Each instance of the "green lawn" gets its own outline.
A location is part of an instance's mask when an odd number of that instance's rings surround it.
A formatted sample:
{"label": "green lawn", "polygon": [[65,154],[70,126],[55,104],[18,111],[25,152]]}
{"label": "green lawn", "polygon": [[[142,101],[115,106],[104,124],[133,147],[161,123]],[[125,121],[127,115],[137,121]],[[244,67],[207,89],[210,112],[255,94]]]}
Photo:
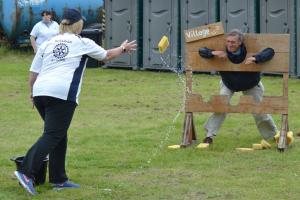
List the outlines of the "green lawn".
{"label": "green lawn", "polygon": [[[75,182],[81,184],[81,189],[71,190],[53,191],[48,183],[42,186],[37,187],[38,195],[32,198],[19,186],[13,175],[15,164],[8,159],[13,156],[23,155],[41,134],[43,124],[36,110],[32,110],[28,97],[28,71],[32,58],[30,53],[0,49],[0,89],[1,93],[0,104],[0,153],[0,200],[41,199],[85,199],[101,199],[108,200],[112,199],[131,200],[147,199],[151,200],[162,199],[183,199],[254,200],[272,200],[276,199],[285,200],[300,199],[300,149],[298,148],[299,138],[297,138],[293,146],[284,153],[278,153],[273,142],[273,149],[246,153],[236,152],[235,147],[251,147],[252,143],[257,143],[261,140],[251,115],[231,114],[229,115],[210,149],[201,151],[194,146],[183,149],[169,150],[166,146],[181,143],[183,116],[184,85],[175,73],[121,70],[92,68],[86,70],[80,101],[69,131],[69,142],[67,160],[67,170],[70,178]],[[300,85],[298,79],[289,79],[289,128],[296,133],[300,130]],[[203,93],[207,100],[210,93],[218,94],[219,77],[200,74],[193,75],[195,81],[194,90]],[[267,95],[282,94],[281,77],[263,77]],[[199,141],[203,139],[204,135],[202,127],[210,113],[195,114],[195,120]],[[275,122],[280,126],[280,115],[274,115]],[[238,101],[236,96],[232,101]]]}

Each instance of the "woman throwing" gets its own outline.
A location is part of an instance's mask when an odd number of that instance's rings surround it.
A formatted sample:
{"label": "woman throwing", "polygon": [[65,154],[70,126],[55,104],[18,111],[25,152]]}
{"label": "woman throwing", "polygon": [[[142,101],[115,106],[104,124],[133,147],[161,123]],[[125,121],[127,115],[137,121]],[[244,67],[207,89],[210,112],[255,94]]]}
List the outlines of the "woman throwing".
{"label": "woman throwing", "polygon": [[83,38],[78,35],[81,31],[83,26],[83,18],[80,12],[75,9],[66,9],[59,27],[59,34],[41,45],[37,52],[31,65],[29,81],[31,92],[30,96],[41,117],[44,121],[44,130],[42,135],[28,151],[24,159],[20,171],[15,171],[15,175],[26,191],[33,195],[37,194],[33,185],[35,175],[39,170],[45,157],[49,154],[49,180],[55,189],[72,188],[76,188],[81,187],[77,184],[70,182],[65,169],[65,161],[67,146],[67,132],[71,122],[77,104],[81,86],[83,74],[88,55],[98,60],[109,60],[119,56],[124,53],[134,51],[137,46],[135,41],[128,42],[126,39],[119,47],[107,50],[99,46],[93,41],[87,38]]}

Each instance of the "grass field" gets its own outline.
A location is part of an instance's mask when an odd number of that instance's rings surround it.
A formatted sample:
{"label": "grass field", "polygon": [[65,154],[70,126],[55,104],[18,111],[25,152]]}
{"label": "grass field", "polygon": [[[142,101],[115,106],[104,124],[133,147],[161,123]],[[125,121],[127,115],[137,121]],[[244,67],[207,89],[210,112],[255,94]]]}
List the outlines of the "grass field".
{"label": "grass field", "polygon": [[[48,183],[36,188],[39,194],[34,197],[29,196],[18,184],[13,175],[15,164],[8,159],[13,156],[23,155],[41,134],[43,127],[42,121],[39,117],[36,110],[32,110],[28,98],[28,70],[33,56],[29,53],[0,49],[0,89],[1,93],[0,104],[0,153],[0,200],[47,199],[82,199],[86,200],[103,199],[138,200],[177,199],[250,200],[275,200],[300,200],[300,157],[299,138],[297,138],[293,146],[284,153],[278,153],[273,142],[273,149],[244,153],[236,152],[235,147],[251,147],[252,143],[257,143],[261,140],[251,115],[231,114],[229,115],[210,149],[202,151],[193,146],[185,149],[169,150],[166,146],[180,143],[184,115],[183,111],[184,86],[175,73],[167,73],[93,68],[86,70],[80,101],[69,131],[69,142],[67,158],[67,169],[69,177],[75,182],[81,184],[81,188],[77,190],[53,191]],[[289,128],[296,133],[300,130],[300,84],[298,79],[289,79]],[[194,90],[203,93],[206,99],[212,93],[218,94],[219,77],[200,74],[195,74]],[[282,94],[281,77],[263,77],[267,95]],[[202,127],[210,113],[194,115],[199,141],[203,139],[204,135]],[[280,127],[280,115],[274,115],[274,119]],[[236,96],[232,101],[238,101]]]}

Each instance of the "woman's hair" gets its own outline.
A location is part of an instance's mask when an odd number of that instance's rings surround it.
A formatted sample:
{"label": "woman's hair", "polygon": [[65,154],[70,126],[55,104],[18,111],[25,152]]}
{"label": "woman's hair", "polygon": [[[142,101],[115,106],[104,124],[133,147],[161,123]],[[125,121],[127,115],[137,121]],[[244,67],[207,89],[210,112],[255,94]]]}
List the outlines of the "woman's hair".
{"label": "woman's hair", "polygon": [[63,19],[60,24],[59,27],[59,33],[61,34],[69,32],[67,33],[73,33],[75,34],[81,31],[83,27],[83,21],[82,19],[70,25],[69,24],[69,20],[65,19]]}
{"label": "woman's hair", "polygon": [[51,12],[47,10],[43,10],[41,13],[42,18],[45,14],[48,15],[52,15],[52,13]]}
{"label": "woman's hair", "polygon": [[238,36],[238,37],[241,43],[242,42],[243,44],[244,40],[244,34],[238,29],[232,29],[229,33],[228,32],[226,36],[228,37],[229,36]]}

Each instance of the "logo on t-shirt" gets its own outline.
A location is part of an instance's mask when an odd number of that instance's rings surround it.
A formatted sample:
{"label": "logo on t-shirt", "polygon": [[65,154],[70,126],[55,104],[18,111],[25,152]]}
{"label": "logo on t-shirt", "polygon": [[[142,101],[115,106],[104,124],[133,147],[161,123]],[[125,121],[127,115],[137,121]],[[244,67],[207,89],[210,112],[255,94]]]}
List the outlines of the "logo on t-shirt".
{"label": "logo on t-shirt", "polygon": [[55,57],[59,60],[63,59],[64,58],[68,55],[69,51],[69,50],[68,46],[64,43],[60,43],[58,44],[54,47],[53,52],[54,57]]}

